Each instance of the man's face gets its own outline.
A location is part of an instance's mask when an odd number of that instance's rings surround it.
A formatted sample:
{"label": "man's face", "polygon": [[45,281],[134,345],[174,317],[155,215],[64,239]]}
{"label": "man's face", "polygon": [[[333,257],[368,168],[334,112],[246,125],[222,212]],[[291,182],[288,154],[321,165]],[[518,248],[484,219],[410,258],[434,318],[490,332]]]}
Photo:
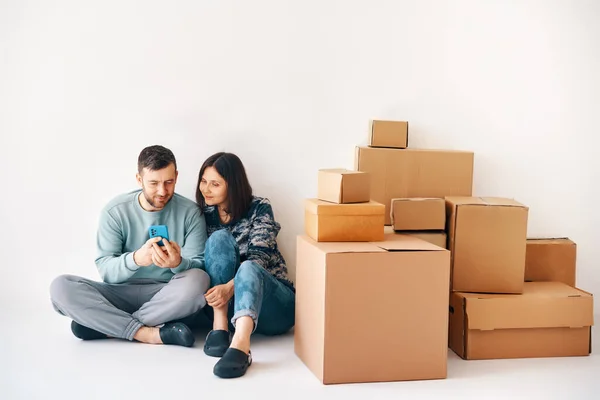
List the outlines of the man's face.
{"label": "man's face", "polygon": [[168,166],[159,170],[151,170],[147,168],[143,169],[141,174],[138,173],[136,177],[142,189],[144,197],[149,206],[155,211],[163,209],[173,196],[178,174],[173,163]]}

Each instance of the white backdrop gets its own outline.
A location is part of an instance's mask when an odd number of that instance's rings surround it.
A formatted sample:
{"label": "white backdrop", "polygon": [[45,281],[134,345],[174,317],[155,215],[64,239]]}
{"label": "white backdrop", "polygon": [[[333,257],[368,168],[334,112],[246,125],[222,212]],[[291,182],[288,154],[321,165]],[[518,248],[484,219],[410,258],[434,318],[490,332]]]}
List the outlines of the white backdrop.
{"label": "white backdrop", "polygon": [[578,243],[578,281],[581,288],[600,294],[598,231],[600,215],[597,199],[600,170],[592,139],[597,132],[600,107],[600,1],[452,1],[349,0],[259,1],[12,1],[0,0],[0,162],[2,242],[0,300],[3,308],[16,303],[47,307],[47,286],[55,275],[70,272],[97,279],[94,263],[96,225],[100,209],[111,197],[135,187],[136,158],[143,146],[160,143],[174,150],[181,172],[176,191],[193,199],[198,170],[205,157],[222,150],[238,153],[246,165],[256,194],[270,198],[283,228],[279,242],[294,274],[295,236],[303,231],[303,198],[316,196],[316,170],[328,167],[353,167],[354,145],[365,144],[370,118],[410,120],[410,147],[474,150],[475,154],[474,194],[512,197],[529,206],[529,236],[568,236]]}

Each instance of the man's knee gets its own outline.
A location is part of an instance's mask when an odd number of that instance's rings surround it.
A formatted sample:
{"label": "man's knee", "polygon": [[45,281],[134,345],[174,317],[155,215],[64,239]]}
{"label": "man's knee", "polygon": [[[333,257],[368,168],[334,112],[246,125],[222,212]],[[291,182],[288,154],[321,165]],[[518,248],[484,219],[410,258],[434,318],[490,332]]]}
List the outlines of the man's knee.
{"label": "man's knee", "polygon": [[205,271],[198,269],[190,269],[174,276],[168,286],[161,290],[169,292],[151,307],[144,306],[133,315],[138,321],[147,326],[156,326],[166,322],[186,317],[195,313],[206,305],[206,301],[204,296],[210,285],[210,279],[208,275]]}
{"label": "man's knee", "polygon": [[73,302],[76,295],[75,293],[76,285],[80,282],[81,278],[73,275],[60,275],[53,280],[50,286],[50,295],[52,302],[61,305],[67,305]]}
{"label": "man's knee", "polygon": [[178,275],[177,279],[184,279],[178,284],[182,285],[180,287],[181,294],[186,297],[194,297],[200,295],[204,295],[210,286],[210,278],[206,272],[200,269],[195,269],[195,268],[186,271]]}

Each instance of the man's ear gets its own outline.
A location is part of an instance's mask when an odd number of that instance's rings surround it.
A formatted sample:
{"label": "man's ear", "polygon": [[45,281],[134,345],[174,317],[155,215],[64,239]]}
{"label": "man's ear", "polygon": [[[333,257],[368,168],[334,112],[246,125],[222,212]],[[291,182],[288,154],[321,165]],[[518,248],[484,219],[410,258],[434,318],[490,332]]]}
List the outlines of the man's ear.
{"label": "man's ear", "polygon": [[177,181],[178,175],[178,171],[175,171],[175,184]]}
{"label": "man's ear", "polygon": [[136,179],[140,187],[143,187],[142,182],[142,176],[138,173],[136,173]]}

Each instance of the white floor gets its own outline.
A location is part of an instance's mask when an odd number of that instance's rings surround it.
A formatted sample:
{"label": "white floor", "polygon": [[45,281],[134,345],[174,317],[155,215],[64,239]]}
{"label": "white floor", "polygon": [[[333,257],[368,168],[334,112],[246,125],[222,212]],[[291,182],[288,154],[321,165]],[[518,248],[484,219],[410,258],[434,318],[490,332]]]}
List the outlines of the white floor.
{"label": "white floor", "polygon": [[[196,346],[190,349],[173,346],[155,346],[116,340],[84,342],[72,337],[69,327],[69,320],[54,313],[47,303],[39,307],[3,304],[0,313],[2,324],[0,328],[0,400],[25,399],[159,399],[163,400],[180,399],[235,398],[266,399],[306,399],[317,396],[337,396],[378,399],[446,398],[507,399],[583,399],[600,398],[600,353],[588,357],[481,361],[463,361],[449,350],[448,378],[444,380],[368,384],[322,385],[293,353],[293,333],[277,338],[256,337],[253,344],[254,363],[245,377],[234,380],[222,380],[212,375],[215,359],[204,355],[202,349],[204,331],[198,331]],[[600,336],[597,329],[594,333],[595,342],[599,343]]]}

